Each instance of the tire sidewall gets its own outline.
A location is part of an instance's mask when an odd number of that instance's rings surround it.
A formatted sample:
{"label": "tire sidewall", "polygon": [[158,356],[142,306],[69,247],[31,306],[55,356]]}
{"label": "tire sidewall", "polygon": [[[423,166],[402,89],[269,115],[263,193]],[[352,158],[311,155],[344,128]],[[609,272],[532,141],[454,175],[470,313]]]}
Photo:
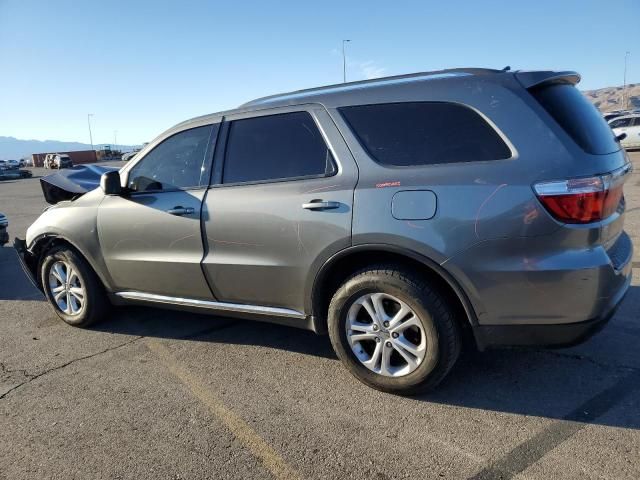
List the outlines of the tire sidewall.
{"label": "tire sidewall", "polygon": [[[55,248],[44,257],[41,266],[41,282],[45,295],[55,312],[62,320],[71,325],[76,326],[81,326],[85,325],[90,317],[93,306],[93,298],[94,292],[91,291],[89,278],[91,273],[87,268],[84,263],[75,253],[70,250],[62,248]],[[66,262],[72,266],[79,278],[85,292],[85,298],[81,309],[79,313],[74,315],[68,315],[59,308],[50,290],[49,283],[49,274],[52,267],[58,261]]]}
{"label": "tire sidewall", "polygon": [[[371,387],[394,393],[411,393],[414,388],[423,385],[438,369],[441,363],[440,358],[445,346],[441,343],[436,320],[432,314],[434,310],[425,300],[424,292],[414,286],[394,276],[378,272],[365,272],[352,277],[336,293],[329,307],[329,334],[336,353],[352,374]],[[422,363],[412,373],[399,377],[387,377],[371,371],[360,362],[351,349],[347,339],[346,322],[348,311],[357,299],[369,293],[387,293],[403,301],[414,311],[422,325],[428,342],[426,355]]]}

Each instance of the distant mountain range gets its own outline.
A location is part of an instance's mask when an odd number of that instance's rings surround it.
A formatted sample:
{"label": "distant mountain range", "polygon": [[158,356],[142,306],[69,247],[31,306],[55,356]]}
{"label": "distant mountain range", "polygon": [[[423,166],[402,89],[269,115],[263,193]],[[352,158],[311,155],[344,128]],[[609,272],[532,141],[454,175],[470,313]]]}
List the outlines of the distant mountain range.
{"label": "distant mountain range", "polygon": [[[78,142],[68,142],[52,140],[46,140],[42,141],[36,140],[23,140],[12,137],[0,136],[0,159],[18,159],[29,156],[35,153],[50,153],[81,150],[90,150],[92,145]],[[125,151],[130,151],[140,146],[124,145],[117,145],[118,150]],[[93,146],[97,149],[102,148],[106,144],[97,144]],[[110,147],[114,148],[113,143]]]}
{"label": "distant mountain range", "polygon": [[[607,112],[615,110],[623,109],[623,86],[609,87],[593,90],[583,92],[592,103],[603,112]],[[636,108],[640,108],[640,84],[629,84],[626,88],[626,94],[628,97],[628,105],[630,109]]]}

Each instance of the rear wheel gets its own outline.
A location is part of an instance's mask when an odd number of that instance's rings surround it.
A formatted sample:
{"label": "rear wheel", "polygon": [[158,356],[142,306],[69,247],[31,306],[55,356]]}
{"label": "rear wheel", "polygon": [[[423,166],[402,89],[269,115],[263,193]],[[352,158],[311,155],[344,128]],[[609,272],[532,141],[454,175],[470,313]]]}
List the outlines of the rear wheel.
{"label": "rear wheel", "polygon": [[64,321],[72,326],[85,327],[103,319],[107,315],[110,304],[100,280],[86,261],[72,249],[64,246],[54,248],[46,253],[41,264],[41,280],[44,293],[58,316]]}
{"label": "rear wheel", "polygon": [[459,355],[461,343],[460,334],[451,309],[443,296],[412,271],[392,266],[385,266],[361,271],[345,281],[335,294],[330,304],[328,318],[331,341],[338,356],[352,374],[367,385],[383,391],[402,394],[412,394],[428,390],[436,386],[452,368]]}

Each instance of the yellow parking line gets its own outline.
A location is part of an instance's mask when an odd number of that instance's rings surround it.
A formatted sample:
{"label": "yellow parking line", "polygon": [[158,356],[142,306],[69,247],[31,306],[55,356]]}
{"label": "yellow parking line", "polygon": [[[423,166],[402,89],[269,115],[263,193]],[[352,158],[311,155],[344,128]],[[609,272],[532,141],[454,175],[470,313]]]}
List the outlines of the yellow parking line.
{"label": "yellow parking line", "polygon": [[171,373],[179,379],[189,390],[197,398],[224,424],[229,431],[251,451],[254,456],[260,460],[276,479],[302,479],[301,475],[291,466],[254,430],[239,416],[219,401],[211,391],[207,389],[203,383],[178,363],[169,350],[157,340],[148,340],[147,344],[148,348],[159,356],[161,360]]}

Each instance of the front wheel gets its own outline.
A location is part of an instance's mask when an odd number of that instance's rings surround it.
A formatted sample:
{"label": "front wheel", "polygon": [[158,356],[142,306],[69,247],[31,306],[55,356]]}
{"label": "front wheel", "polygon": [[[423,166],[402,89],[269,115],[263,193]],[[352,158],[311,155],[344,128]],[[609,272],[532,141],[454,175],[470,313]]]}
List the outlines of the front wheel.
{"label": "front wheel", "polygon": [[386,392],[402,394],[414,394],[434,388],[448,373],[458,358],[461,345],[460,333],[452,312],[444,296],[413,272],[400,267],[386,266],[364,270],[347,279],[335,294],[329,306],[328,323],[330,338],[337,355],[351,373],[362,382],[372,387]]}
{"label": "front wheel", "polygon": [[86,261],[72,249],[64,246],[54,248],[46,253],[41,264],[41,280],[44,293],[58,316],[69,325],[80,327],[86,327],[104,318],[108,313],[110,304],[100,280]]}

